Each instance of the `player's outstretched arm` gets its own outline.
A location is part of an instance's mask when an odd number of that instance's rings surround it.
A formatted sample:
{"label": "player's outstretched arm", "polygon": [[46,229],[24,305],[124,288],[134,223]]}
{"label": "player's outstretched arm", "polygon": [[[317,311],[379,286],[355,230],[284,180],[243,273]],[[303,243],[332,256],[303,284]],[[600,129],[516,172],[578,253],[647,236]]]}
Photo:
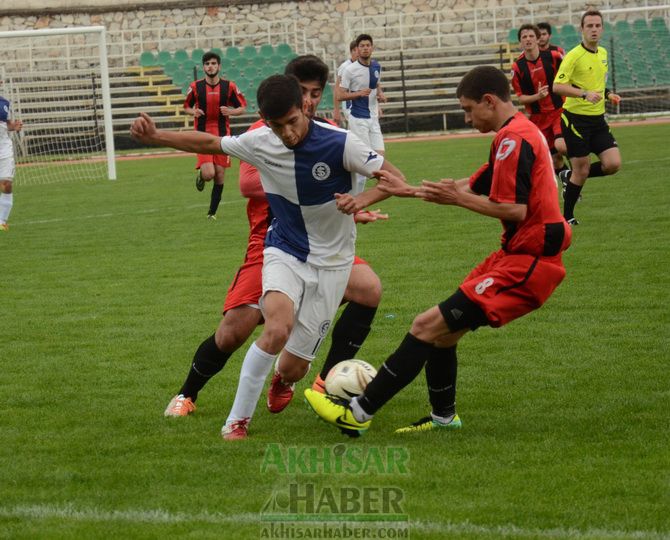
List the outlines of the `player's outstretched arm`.
{"label": "player's outstretched arm", "polygon": [[157,130],[153,120],[147,113],[140,113],[131,126],[130,132],[132,137],[137,140],[146,144],[162,146],[166,146],[187,152],[193,153],[210,154],[223,154],[220,143],[220,138],[210,134],[196,131],[182,132],[176,132],[161,130]]}
{"label": "player's outstretched arm", "polygon": [[415,197],[417,186],[412,186],[407,183],[402,175],[395,174],[393,171],[385,170],[382,167],[382,170],[375,172],[374,175],[378,180],[377,189],[391,196],[391,195],[401,197]]}

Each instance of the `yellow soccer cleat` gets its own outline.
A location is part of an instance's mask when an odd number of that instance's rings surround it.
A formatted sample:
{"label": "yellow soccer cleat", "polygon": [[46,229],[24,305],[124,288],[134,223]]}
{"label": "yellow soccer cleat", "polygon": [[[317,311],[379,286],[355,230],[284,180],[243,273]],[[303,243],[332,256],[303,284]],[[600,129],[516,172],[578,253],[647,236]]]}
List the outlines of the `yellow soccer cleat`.
{"label": "yellow soccer cleat", "polygon": [[306,401],[312,410],[322,419],[328,423],[339,428],[350,435],[352,434],[359,435],[365,433],[370,426],[371,420],[360,422],[355,418],[348,402],[338,397],[318,392],[309,388],[304,391]]}
{"label": "yellow soccer cleat", "polygon": [[451,422],[445,424],[434,420],[430,415],[415,422],[409,426],[397,429],[395,432],[396,434],[415,433],[436,430],[456,430],[462,428],[462,423],[458,415],[455,415],[451,421]]}

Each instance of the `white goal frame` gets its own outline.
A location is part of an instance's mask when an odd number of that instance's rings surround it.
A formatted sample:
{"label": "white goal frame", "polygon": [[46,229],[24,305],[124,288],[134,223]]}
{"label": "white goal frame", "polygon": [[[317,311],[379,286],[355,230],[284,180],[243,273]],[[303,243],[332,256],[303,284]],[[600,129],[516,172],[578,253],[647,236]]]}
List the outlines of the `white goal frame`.
{"label": "white goal frame", "polygon": [[[0,44],[6,38],[36,37],[54,35],[77,34],[93,34],[98,36],[98,43],[102,104],[103,102],[103,116],[108,179],[116,181],[116,171],[112,116],[112,111],[108,62],[107,53],[106,28],[102,26],[86,26],[84,27],[72,27],[52,29],[9,31],[0,31]],[[12,75],[5,71],[6,76]]]}

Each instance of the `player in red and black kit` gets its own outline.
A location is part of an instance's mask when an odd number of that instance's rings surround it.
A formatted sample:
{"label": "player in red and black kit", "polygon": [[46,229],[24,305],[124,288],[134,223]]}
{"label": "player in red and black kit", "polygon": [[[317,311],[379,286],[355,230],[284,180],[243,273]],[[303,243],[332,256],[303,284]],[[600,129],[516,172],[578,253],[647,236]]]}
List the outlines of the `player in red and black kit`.
{"label": "player in red and black kit", "polygon": [[541,22],[537,24],[537,28],[539,29],[540,33],[538,40],[538,44],[541,51],[550,50],[559,52],[561,56],[565,56],[566,51],[561,47],[550,43],[552,32],[552,28],[550,24],[546,22]]}
{"label": "player in red and black kit", "polygon": [[521,104],[524,105],[531,121],[540,129],[546,138],[553,156],[554,170],[556,174],[565,169],[564,156],[567,151],[561,128],[561,115],[563,108],[564,98],[552,92],[553,81],[562,60],[562,54],[555,50],[540,50],[538,43],[540,31],[537,26],[530,24],[523,24],[518,31],[518,37],[523,49],[522,53],[512,65],[512,84]]}
{"label": "player in red and black kit", "polygon": [[[195,410],[195,402],[199,392],[211,378],[222,369],[230,356],[243,345],[263,319],[259,304],[262,293],[262,273],[264,241],[271,218],[269,205],[261,184],[258,170],[245,162],[240,162],[240,191],[248,199],[247,210],[250,231],[245,259],[228,290],[223,308],[224,315],[215,333],[202,342],[195,354],[191,368],[178,394],[173,397],[165,411],[165,416],[186,416]],[[363,259],[356,257],[344,297],[347,305],[333,329],[331,346],[323,367],[314,384],[316,388],[323,386],[323,379],[331,367],[340,361],[353,358],[369,333],[381,296],[381,283],[378,276]],[[296,76],[300,84],[309,116],[314,117],[328,79],[328,67],[319,59],[311,54],[295,58],[286,66],[285,73]],[[229,426],[224,426],[223,436],[227,439],[246,438],[248,423],[240,419]],[[368,211],[356,216],[356,221],[365,223],[388,217],[375,211]],[[263,120],[259,120],[248,128],[252,130],[265,125]],[[272,382],[281,390],[284,386],[276,375]],[[238,393],[242,392],[242,376]]]}
{"label": "player in red and black kit", "polygon": [[393,195],[419,198],[433,203],[459,206],[501,220],[503,227],[502,246],[477,266],[448,299],[416,317],[409,332],[397,350],[386,360],[363,394],[349,403],[306,389],[305,396],[312,409],[326,421],[339,427],[362,432],[369,427],[373,414],[415,378],[425,366],[431,410],[431,415],[397,431],[401,433],[458,428],[461,424],[455,409],[456,361],[456,344],[464,334],[481,326],[499,327],[542,306],[566,275],[561,257],[571,240],[571,229],[561,214],[549,150],[545,139],[536,127],[512,104],[508,79],[502,71],[489,66],[480,66],[467,73],[457,88],[457,94],[468,121],[481,132],[497,131],[487,162],[469,178],[459,180],[445,179],[435,182],[424,181],[420,187],[410,186],[401,179],[386,172],[379,172],[379,187]]}
{"label": "player in red and black kit", "polygon": [[[222,80],[219,76],[221,60],[217,53],[209,52],[204,54],[202,60],[205,77],[191,84],[184,103],[184,109],[186,113],[194,116],[194,126],[196,130],[220,136],[230,135],[229,117],[243,114],[246,109],[246,100],[233,81]],[[196,188],[201,192],[204,188],[205,182],[214,179],[208,214],[208,219],[216,219],[216,214],[221,199],[224,183],[225,169],[230,167],[231,163],[230,157],[226,155],[204,155],[198,154],[196,167],[199,171],[196,180]]]}

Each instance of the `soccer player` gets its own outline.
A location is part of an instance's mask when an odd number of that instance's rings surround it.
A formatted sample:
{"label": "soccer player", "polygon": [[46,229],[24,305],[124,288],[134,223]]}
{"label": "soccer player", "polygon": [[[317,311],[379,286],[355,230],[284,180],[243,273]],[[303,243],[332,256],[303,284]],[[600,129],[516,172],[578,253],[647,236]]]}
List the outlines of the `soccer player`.
{"label": "soccer player", "polygon": [[[228,81],[220,78],[221,59],[216,53],[208,52],[203,55],[202,61],[205,77],[192,83],[189,88],[184,104],[185,112],[193,116],[195,130],[219,136],[230,135],[229,117],[242,115],[246,109],[246,100],[233,81]],[[196,187],[198,191],[202,191],[206,182],[214,180],[207,217],[214,220],[222,197],[225,175],[225,169],[231,166],[230,156],[224,155],[208,155],[198,154],[196,168],[198,172],[196,179]]]}
{"label": "soccer player", "polygon": [[563,57],[565,54],[565,50],[561,47],[554,45],[550,43],[552,32],[552,28],[550,24],[546,22],[541,22],[537,24],[540,35],[538,41],[540,51],[550,50],[551,51],[558,51]]}
{"label": "soccer player", "polygon": [[[337,91],[333,92],[334,109],[333,120],[339,125],[348,125],[349,115],[351,106],[351,102],[350,100],[339,102],[337,98]],[[356,42],[355,40],[350,42],[349,48],[350,52],[350,58],[341,63],[336,72],[336,83],[335,87],[336,91],[341,84],[342,76],[344,69],[353,63],[358,59],[358,51]],[[342,124],[344,120],[346,124]]]}
{"label": "soccer player", "polygon": [[402,433],[461,427],[455,408],[456,347],[459,340],[469,331],[482,326],[499,327],[540,307],[566,276],[560,255],[570,244],[572,231],[561,215],[551,159],[546,142],[536,126],[517,110],[511,99],[508,79],[503,72],[491,66],[479,66],[467,73],[457,87],[457,95],[467,121],[482,133],[496,131],[487,162],[469,178],[459,180],[445,179],[435,182],[423,181],[420,187],[411,186],[387,171],[378,173],[379,188],[397,196],[418,197],[427,202],[459,206],[502,221],[503,229],[502,246],[473,269],[453,295],[415,318],[409,332],[396,350],[381,367],[362,395],[348,402],[307,389],[305,396],[312,409],[326,421],[341,428],[362,432],[367,430],[375,413],[415,378],[425,366],[432,411],[430,415],[398,431]]}
{"label": "soccer player", "polygon": [[522,46],[523,52],[512,65],[512,84],[521,104],[524,105],[531,121],[540,129],[547,140],[553,159],[555,173],[558,174],[565,169],[563,156],[567,153],[561,129],[561,115],[564,98],[552,92],[552,86],[555,74],[561,63],[562,55],[557,51],[547,50],[541,51],[538,44],[540,32],[539,28],[531,24],[523,24],[518,31],[518,39]]}
{"label": "soccer player", "polygon": [[[599,45],[603,30],[602,14],[596,10],[589,10],[583,14],[581,20],[582,42],[565,56],[554,80],[553,92],[566,97],[562,119],[562,129],[572,170],[564,171],[558,174],[564,186],[564,205],[563,214],[570,225],[578,225],[573,212],[587,178],[614,174],[621,168],[621,158],[619,149],[605,118],[605,100],[617,104],[622,98],[606,87],[608,67],[608,58],[607,51]],[[600,160],[591,164],[590,153],[596,154]]]}
{"label": "soccer player", "polygon": [[7,223],[13,204],[13,180],[15,171],[15,167],[13,147],[10,131],[20,131],[23,125],[21,121],[10,119],[11,114],[10,101],[0,95],[0,232],[6,232],[10,229]]}
{"label": "soccer player", "polygon": [[[240,188],[243,195],[249,199],[247,210],[250,232],[245,260],[228,291],[223,308],[224,315],[215,334],[204,340],[196,352],[188,375],[178,394],[172,399],[165,412],[165,416],[186,416],[195,410],[195,402],[199,392],[211,378],[223,368],[228,359],[248,338],[263,319],[259,305],[262,294],[261,272],[265,237],[271,219],[268,202],[263,191],[258,170],[243,160],[240,164]],[[381,296],[381,281],[366,262],[356,256],[343,301],[349,302],[333,328],[332,345],[320,374],[314,384],[314,388],[322,388],[325,377],[332,366],[345,359],[353,358],[369,333]],[[296,77],[299,82],[308,116],[313,117],[322,97],[328,77],[328,67],[313,54],[296,57],[286,65],[285,73]],[[227,440],[246,437],[249,418],[230,416],[227,425],[224,435]],[[283,385],[280,376],[274,375],[271,396],[279,396],[283,407],[269,406],[276,413],[287,405],[293,393],[293,384]],[[356,221],[368,222],[385,217],[373,211],[356,214]],[[241,377],[237,396],[247,396],[246,377]],[[262,119],[252,125],[249,130],[267,127]]]}
{"label": "soccer player", "polygon": [[385,148],[378,117],[378,103],[386,103],[386,98],[380,85],[381,73],[381,65],[372,58],[373,49],[373,38],[367,34],[361,34],[355,39],[359,58],[343,70],[340,83],[336,89],[337,101],[351,101],[351,107],[349,115],[348,129],[358,136],[363,142],[379,153],[383,155]]}

